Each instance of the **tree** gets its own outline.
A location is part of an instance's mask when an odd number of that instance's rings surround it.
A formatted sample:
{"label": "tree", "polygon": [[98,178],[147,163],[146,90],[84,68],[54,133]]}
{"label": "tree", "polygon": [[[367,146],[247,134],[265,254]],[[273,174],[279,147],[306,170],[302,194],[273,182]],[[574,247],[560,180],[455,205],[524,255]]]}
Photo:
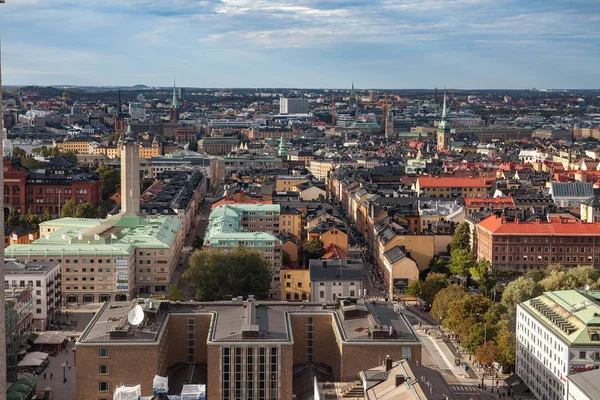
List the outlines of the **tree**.
{"label": "tree", "polygon": [[438,320],[444,320],[448,313],[448,307],[453,301],[462,299],[466,294],[464,286],[460,285],[452,285],[439,291],[435,296],[432,305],[431,313],[432,317]]}
{"label": "tree", "polygon": [[12,152],[12,156],[15,157],[26,157],[26,151],[18,147],[14,147]]}
{"label": "tree", "polygon": [[461,248],[457,248],[451,252],[451,260],[449,264],[449,269],[451,274],[459,276],[467,276],[474,264],[474,261],[469,251]]}
{"label": "tree", "polygon": [[98,216],[98,211],[97,207],[92,204],[88,202],[81,204],[76,208],[75,213],[75,217],[78,218],[97,218]]}
{"label": "tree", "polygon": [[202,248],[203,244],[203,240],[202,237],[198,236],[196,236],[193,241],[192,246],[194,250]]}
{"label": "tree", "polygon": [[477,361],[485,364],[490,365],[494,362],[498,361],[500,358],[500,349],[493,341],[488,341],[476,350],[475,355]]}
{"label": "tree", "polygon": [[30,229],[37,230],[39,229],[39,225],[40,221],[36,214],[34,214],[32,209],[33,208],[29,207],[26,214],[24,216],[24,221],[25,223]]}
{"label": "tree", "polygon": [[6,221],[6,225],[9,226],[16,226],[20,225],[21,219],[21,215],[18,209],[19,208],[13,207]]}
{"label": "tree", "polygon": [[467,222],[463,222],[455,229],[450,246],[450,250],[451,252],[458,249],[462,249],[467,251],[471,251],[471,233],[469,224]]}
{"label": "tree", "polygon": [[566,269],[560,268],[553,269],[548,272],[546,277],[538,283],[544,288],[545,291],[567,290],[580,289],[588,285],[595,290],[598,286],[598,281],[600,277],[600,271],[596,270],[593,266],[578,266],[580,267]]}
{"label": "tree", "polygon": [[482,260],[477,263],[470,269],[470,273],[472,277],[482,278],[486,277],[491,269],[491,265],[489,261],[485,260]]}
{"label": "tree", "polygon": [[507,316],[511,326],[514,327],[516,311],[516,305],[520,303],[533,298],[539,296],[543,293],[543,287],[531,279],[526,277],[520,277],[514,281],[510,282],[506,287],[502,295],[501,304],[507,309]]}
{"label": "tree", "polygon": [[320,259],[326,252],[324,245],[322,241],[318,239],[312,239],[304,244],[302,247],[302,252],[306,265],[308,265],[310,259]]}
{"label": "tree", "polygon": [[516,336],[513,330],[508,327],[508,321],[501,321],[499,333],[496,338],[499,350],[498,360],[503,367],[504,374],[513,370],[515,364],[516,344]]}
{"label": "tree", "polygon": [[102,189],[102,197],[106,200],[116,189],[116,188],[120,183],[120,176],[113,166],[106,165],[102,165],[95,171],[100,175],[102,179],[101,183]]}
{"label": "tree", "polygon": [[421,286],[421,297],[426,303],[430,305],[432,304],[437,293],[448,286],[448,280],[446,275],[438,273],[430,273],[423,282]]}
{"label": "tree", "polygon": [[188,146],[188,150],[191,151],[197,152],[198,150],[198,141],[193,139],[189,141]]}
{"label": "tree", "polygon": [[407,294],[410,294],[409,295],[417,298],[421,298],[422,292],[422,282],[418,280],[413,280],[415,281],[410,282],[407,288]]}
{"label": "tree", "polygon": [[448,262],[447,262],[442,258],[436,258],[438,259],[433,258],[430,263],[430,272],[434,272],[438,273],[447,274],[449,273]]}
{"label": "tree", "polygon": [[204,301],[220,300],[232,296],[246,296],[253,294],[259,299],[268,297],[273,274],[272,266],[264,259],[261,253],[243,247],[239,247],[232,250],[226,251],[214,249],[194,252],[191,257],[188,268],[181,277],[191,289],[197,299]]}
{"label": "tree", "polygon": [[51,210],[48,206],[45,210],[44,214],[42,218],[42,222],[49,221],[53,219]]}
{"label": "tree", "polygon": [[177,284],[171,284],[169,288],[169,294],[168,299],[172,301],[180,301],[183,299],[184,295],[182,291],[178,286]]}
{"label": "tree", "polygon": [[75,217],[77,206],[74,199],[70,199],[62,208],[60,213],[60,217],[62,218],[71,217]]}
{"label": "tree", "polygon": [[289,253],[284,250],[282,250],[282,265],[288,265],[291,263],[291,259]]}

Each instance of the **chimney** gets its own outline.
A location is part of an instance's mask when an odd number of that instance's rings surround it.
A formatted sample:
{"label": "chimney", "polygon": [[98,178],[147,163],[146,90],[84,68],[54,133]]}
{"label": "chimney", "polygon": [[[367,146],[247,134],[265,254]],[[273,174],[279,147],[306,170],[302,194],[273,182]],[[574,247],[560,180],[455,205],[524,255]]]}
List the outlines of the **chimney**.
{"label": "chimney", "polygon": [[395,377],[395,386],[397,387],[403,384],[406,380],[405,376],[401,374],[397,374]]}
{"label": "chimney", "polygon": [[386,371],[387,372],[388,372],[392,369],[393,359],[388,355],[386,355],[385,363]]}

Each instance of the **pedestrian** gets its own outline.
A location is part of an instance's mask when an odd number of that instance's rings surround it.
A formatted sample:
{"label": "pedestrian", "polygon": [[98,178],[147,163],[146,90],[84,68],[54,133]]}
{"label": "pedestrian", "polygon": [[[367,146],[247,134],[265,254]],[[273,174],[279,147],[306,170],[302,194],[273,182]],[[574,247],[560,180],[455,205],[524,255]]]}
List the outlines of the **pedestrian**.
{"label": "pedestrian", "polygon": [[50,378],[52,381],[53,377],[53,373],[50,373]]}
{"label": "pedestrian", "polygon": [[43,375],[44,379],[45,381],[46,379],[46,373],[45,371]]}

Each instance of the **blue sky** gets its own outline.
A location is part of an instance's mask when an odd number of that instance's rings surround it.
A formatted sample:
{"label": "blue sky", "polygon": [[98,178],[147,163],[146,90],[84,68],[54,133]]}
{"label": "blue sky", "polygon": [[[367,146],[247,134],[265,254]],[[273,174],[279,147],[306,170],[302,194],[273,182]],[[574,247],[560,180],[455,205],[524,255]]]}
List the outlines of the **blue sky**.
{"label": "blue sky", "polygon": [[3,79],[5,84],[152,85],[169,86],[176,75],[178,85],[199,87],[289,87],[336,88],[349,87],[353,80],[357,88],[430,88],[434,87],[471,88],[600,88],[600,0],[582,0],[277,0],[7,0],[0,8],[3,54]]}

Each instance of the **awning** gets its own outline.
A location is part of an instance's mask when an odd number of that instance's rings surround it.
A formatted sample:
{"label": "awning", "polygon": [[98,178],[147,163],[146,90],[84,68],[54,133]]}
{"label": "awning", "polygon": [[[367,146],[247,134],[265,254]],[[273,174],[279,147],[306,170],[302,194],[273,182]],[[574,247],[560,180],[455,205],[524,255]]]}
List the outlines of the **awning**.
{"label": "awning", "polygon": [[35,339],[34,344],[39,345],[49,344],[53,345],[57,345],[62,343],[69,337],[69,333],[60,331],[48,331],[42,333]]}
{"label": "awning", "polygon": [[522,382],[522,379],[516,374],[512,374],[512,375],[505,379],[504,381],[507,385],[512,386],[514,385]]}

